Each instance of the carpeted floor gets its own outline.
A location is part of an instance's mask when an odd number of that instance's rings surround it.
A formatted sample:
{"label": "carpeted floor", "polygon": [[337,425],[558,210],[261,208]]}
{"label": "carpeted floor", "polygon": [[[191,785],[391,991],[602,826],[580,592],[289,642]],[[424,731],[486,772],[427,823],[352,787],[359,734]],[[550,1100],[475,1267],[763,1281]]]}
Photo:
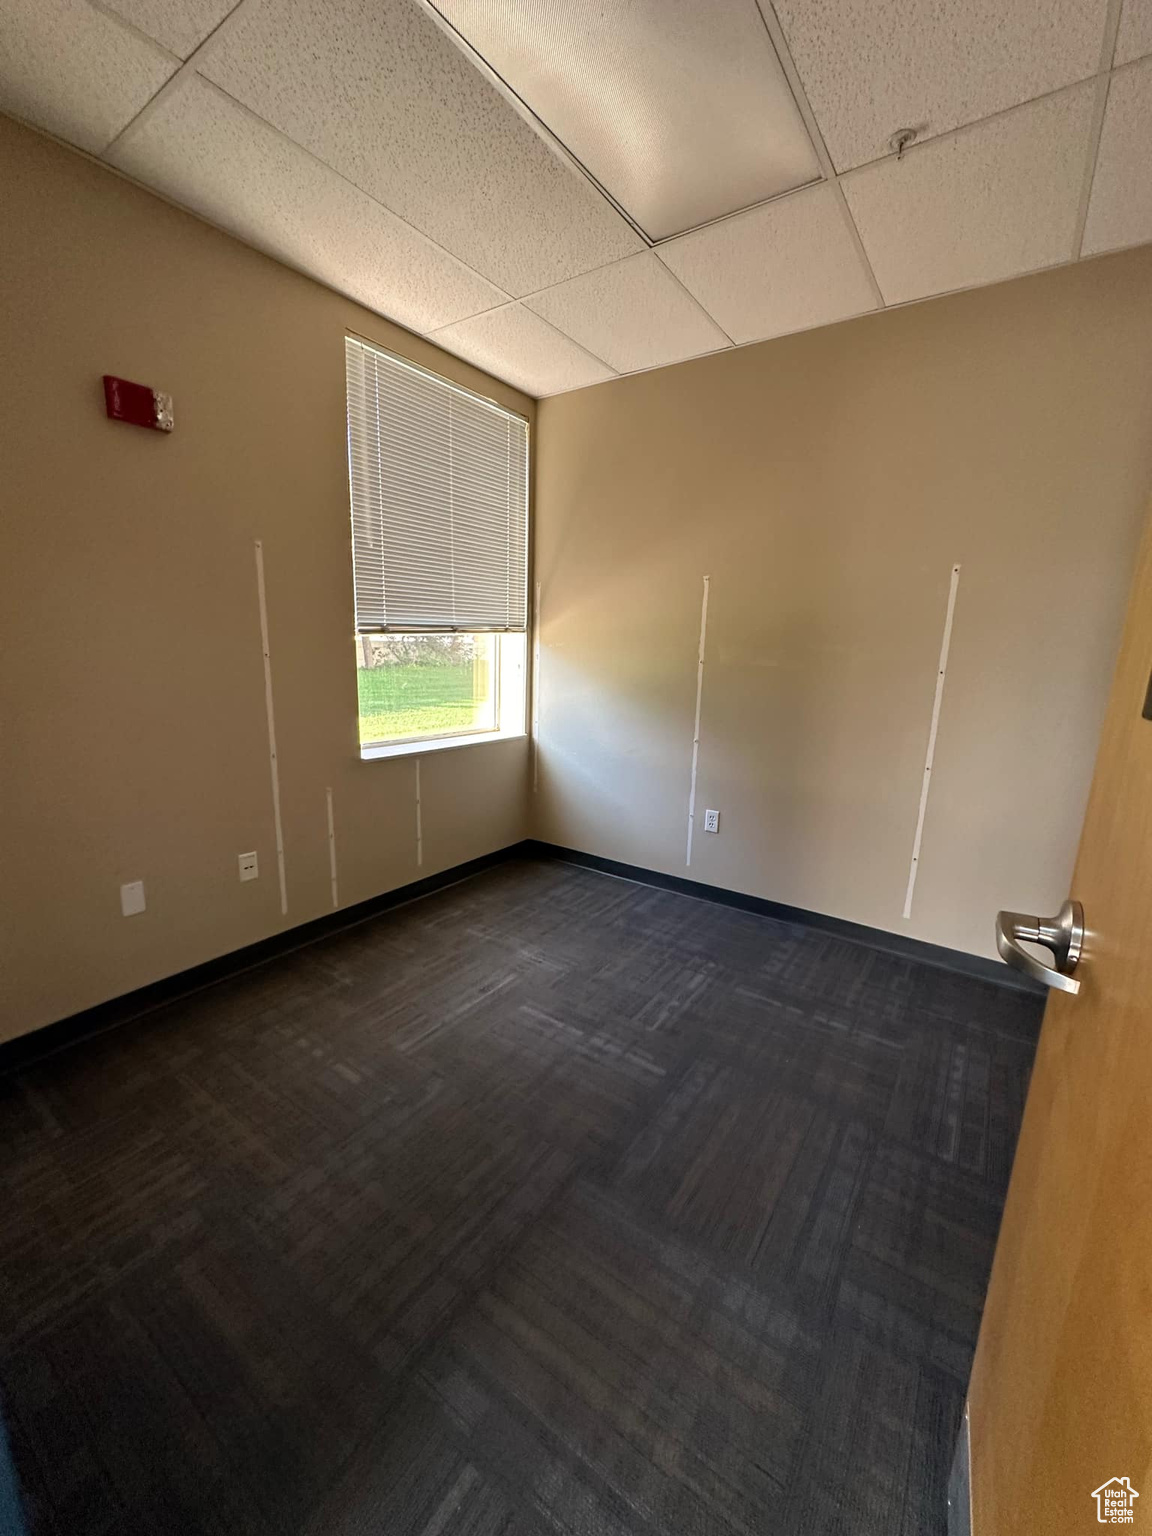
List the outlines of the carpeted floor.
{"label": "carpeted floor", "polygon": [[212,1532],[225,1536],[928,1536],[943,1529],[946,1479],[1039,1023],[1034,999],[797,928],[558,863],[512,862],[73,1048],[0,1082],[0,1380],[34,1531],[90,1536]]}

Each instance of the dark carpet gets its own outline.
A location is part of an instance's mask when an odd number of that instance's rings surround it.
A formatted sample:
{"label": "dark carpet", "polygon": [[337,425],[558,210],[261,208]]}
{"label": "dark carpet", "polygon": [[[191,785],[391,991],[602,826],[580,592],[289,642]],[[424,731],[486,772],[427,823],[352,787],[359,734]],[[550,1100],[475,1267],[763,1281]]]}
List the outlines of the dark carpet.
{"label": "dark carpet", "polygon": [[1,1085],[3,1239],[0,1254],[0,1381],[33,1531],[89,1536],[206,1532],[230,1536],[921,1536],[943,1530],[946,1480],[1038,1029],[1039,1005],[1030,997],[806,930],[558,863],[514,862],[226,982],[9,1076]]}

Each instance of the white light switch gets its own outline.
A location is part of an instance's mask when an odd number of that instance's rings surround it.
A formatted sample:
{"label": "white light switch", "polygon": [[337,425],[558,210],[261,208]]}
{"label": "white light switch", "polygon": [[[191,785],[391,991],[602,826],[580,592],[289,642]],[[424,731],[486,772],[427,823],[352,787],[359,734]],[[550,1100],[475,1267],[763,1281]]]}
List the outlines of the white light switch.
{"label": "white light switch", "polygon": [[135,881],[120,885],[120,893],[122,913],[125,917],[139,914],[145,911],[145,898],[144,885],[142,881]]}
{"label": "white light switch", "polygon": [[239,878],[241,882],[258,879],[258,867],[257,852],[252,852],[238,854]]}

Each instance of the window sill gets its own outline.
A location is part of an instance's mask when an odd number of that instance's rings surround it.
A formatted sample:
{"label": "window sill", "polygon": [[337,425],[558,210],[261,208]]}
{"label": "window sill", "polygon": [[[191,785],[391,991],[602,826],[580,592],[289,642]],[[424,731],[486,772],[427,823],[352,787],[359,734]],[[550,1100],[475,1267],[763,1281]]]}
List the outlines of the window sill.
{"label": "window sill", "polygon": [[523,730],[514,730],[431,738],[421,741],[407,741],[398,743],[364,746],[360,750],[361,761],[411,756],[422,756],[434,752],[527,738],[527,732]]}

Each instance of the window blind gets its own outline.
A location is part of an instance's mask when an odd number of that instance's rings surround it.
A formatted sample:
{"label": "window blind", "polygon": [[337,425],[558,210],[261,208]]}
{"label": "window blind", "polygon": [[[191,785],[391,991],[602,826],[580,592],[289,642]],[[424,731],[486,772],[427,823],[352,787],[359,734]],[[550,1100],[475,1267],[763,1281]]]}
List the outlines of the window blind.
{"label": "window blind", "polygon": [[352,337],[346,339],[349,461],[357,632],[401,631],[524,631],[527,621],[527,423],[516,415]]}

